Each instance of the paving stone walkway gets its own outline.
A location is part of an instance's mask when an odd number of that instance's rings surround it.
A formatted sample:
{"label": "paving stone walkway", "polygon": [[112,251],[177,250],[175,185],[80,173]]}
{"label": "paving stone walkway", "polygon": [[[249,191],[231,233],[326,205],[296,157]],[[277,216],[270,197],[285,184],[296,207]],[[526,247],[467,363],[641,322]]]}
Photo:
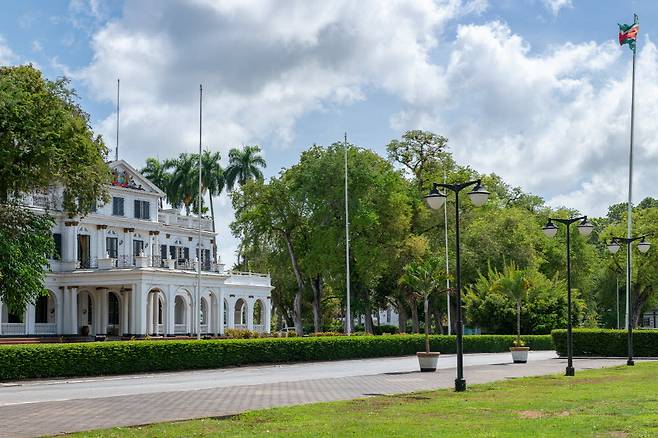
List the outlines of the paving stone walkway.
{"label": "paving stone walkway", "polygon": [[[13,404],[0,406],[0,437],[29,437],[105,428],[198,418],[231,415],[253,409],[318,402],[351,399],[376,395],[401,393],[453,387],[455,374],[454,369],[440,369],[435,373],[423,373],[411,371],[397,371],[370,375],[283,381],[262,384],[230,386],[184,391],[179,390],[128,395]],[[542,359],[523,364],[502,363],[487,365],[473,365],[465,368],[465,376],[469,385],[517,377],[542,375],[563,372],[566,361],[561,359]],[[575,361],[576,370],[607,367],[624,364],[624,359],[583,359]],[[0,387],[0,403],[3,394]]]}

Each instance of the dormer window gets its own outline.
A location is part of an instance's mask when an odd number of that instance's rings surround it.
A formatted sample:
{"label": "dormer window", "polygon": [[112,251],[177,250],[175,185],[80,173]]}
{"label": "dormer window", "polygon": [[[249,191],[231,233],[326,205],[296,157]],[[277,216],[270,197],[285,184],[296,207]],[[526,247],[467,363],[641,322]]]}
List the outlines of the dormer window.
{"label": "dormer window", "polygon": [[115,216],[124,216],[124,198],[120,197],[113,197],[112,203],[113,213],[111,213]]}
{"label": "dormer window", "polygon": [[148,201],[134,200],[134,217],[138,219],[150,220],[150,204]]}

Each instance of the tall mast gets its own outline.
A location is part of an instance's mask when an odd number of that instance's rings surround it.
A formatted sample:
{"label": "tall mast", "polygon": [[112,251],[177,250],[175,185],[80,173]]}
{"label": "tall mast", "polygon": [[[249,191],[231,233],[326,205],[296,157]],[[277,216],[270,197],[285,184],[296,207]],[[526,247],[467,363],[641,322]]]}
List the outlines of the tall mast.
{"label": "tall mast", "polygon": [[346,314],[345,319],[346,323],[345,330],[348,335],[351,333],[351,318],[350,295],[351,295],[350,288],[350,257],[349,248],[350,244],[349,237],[349,220],[348,197],[348,171],[347,136],[345,132],[344,141],[344,164],[345,208],[345,222],[346,244]]}
{"label": "tall mast", "polygon": [[199,106],[199,144],[198,167],[198,196],[197,200],[198,227],[198,243],[197,266],[197,300],[196,322],[197,339],[200,339],[201,322],[201,305],[200,301],[201,297],[201,221],[201,202],[202,198],[201,194],[202,182],[202,86],[200,83]]}
{"label": "tall mast", "polygon": [[120,98],[120,80],[121,79],[117,78],[117,89],[116,112],[116,140],[115,157],[115,161],[118,161],[119,153],[118,154],[119,148],[119,130]]}

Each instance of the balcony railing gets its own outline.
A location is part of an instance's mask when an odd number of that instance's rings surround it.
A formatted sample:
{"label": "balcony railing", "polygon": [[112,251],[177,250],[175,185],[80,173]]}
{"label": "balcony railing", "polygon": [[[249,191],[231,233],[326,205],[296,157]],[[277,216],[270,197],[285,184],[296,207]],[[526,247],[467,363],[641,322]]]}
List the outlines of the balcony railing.
{"label": "balcony railing", "polygon": [[186,334],[188,333],[187,326],[186,324],[175,324],[174,329],[174,333],[177,334]]}
{"label": "balcony railing", "polygon": [[56,324],[54,323],[36,323],[35,326],[35,333],[33,334],[40,335],[55,335],[56,333]]}
{"label": "balcony railing", "polygon": [[21,323],[2,323],[2,335],[22,335],[26,334],[25,329],[25,324]]}
{"label": "balcony railing", "polygon": [[256,324],[253,326],[253,330],[257,332],[261,333],[265,332],[265,325],[263,324]]}

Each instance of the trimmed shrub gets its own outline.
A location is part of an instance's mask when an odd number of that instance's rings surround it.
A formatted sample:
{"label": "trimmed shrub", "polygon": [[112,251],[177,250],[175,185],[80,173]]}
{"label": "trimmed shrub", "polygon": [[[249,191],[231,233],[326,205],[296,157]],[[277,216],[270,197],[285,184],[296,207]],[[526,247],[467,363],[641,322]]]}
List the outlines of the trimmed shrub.
{"label": "trimmed shrub", "polygon": [[[582,356],[621,357],[627,356],[628,349],[627,332],[623,330],[592,329],[573,329],[573,356]],[[654,330],[633,330],[633,352],[635,357],[658,357],[658,331]],[[566,340],[567,330],[554,330],[551,334],[559,356],[567,356]]]}
{"label": "trimmed shrub", "polygon": [[[120,374],[144,372],[218,368],[251,364],[311,361],[319,361],[411,355],[424,350],[424,337],[420,335],[399,335],[395,336],[358,336],[354,337],[338,336],[295,338],[235,339],[215,340],[127,341],[94,342],[73,344],[0,345],[0,381],[34,378]],[[511,335],[464,336],[464,351],[468,353],[508,351],[515,337]],[[433,335],[430,339],[432,350],[447,353],[455,353],[455,336]],[[553,350],[551,335],[522,337],[533,350]]]}

